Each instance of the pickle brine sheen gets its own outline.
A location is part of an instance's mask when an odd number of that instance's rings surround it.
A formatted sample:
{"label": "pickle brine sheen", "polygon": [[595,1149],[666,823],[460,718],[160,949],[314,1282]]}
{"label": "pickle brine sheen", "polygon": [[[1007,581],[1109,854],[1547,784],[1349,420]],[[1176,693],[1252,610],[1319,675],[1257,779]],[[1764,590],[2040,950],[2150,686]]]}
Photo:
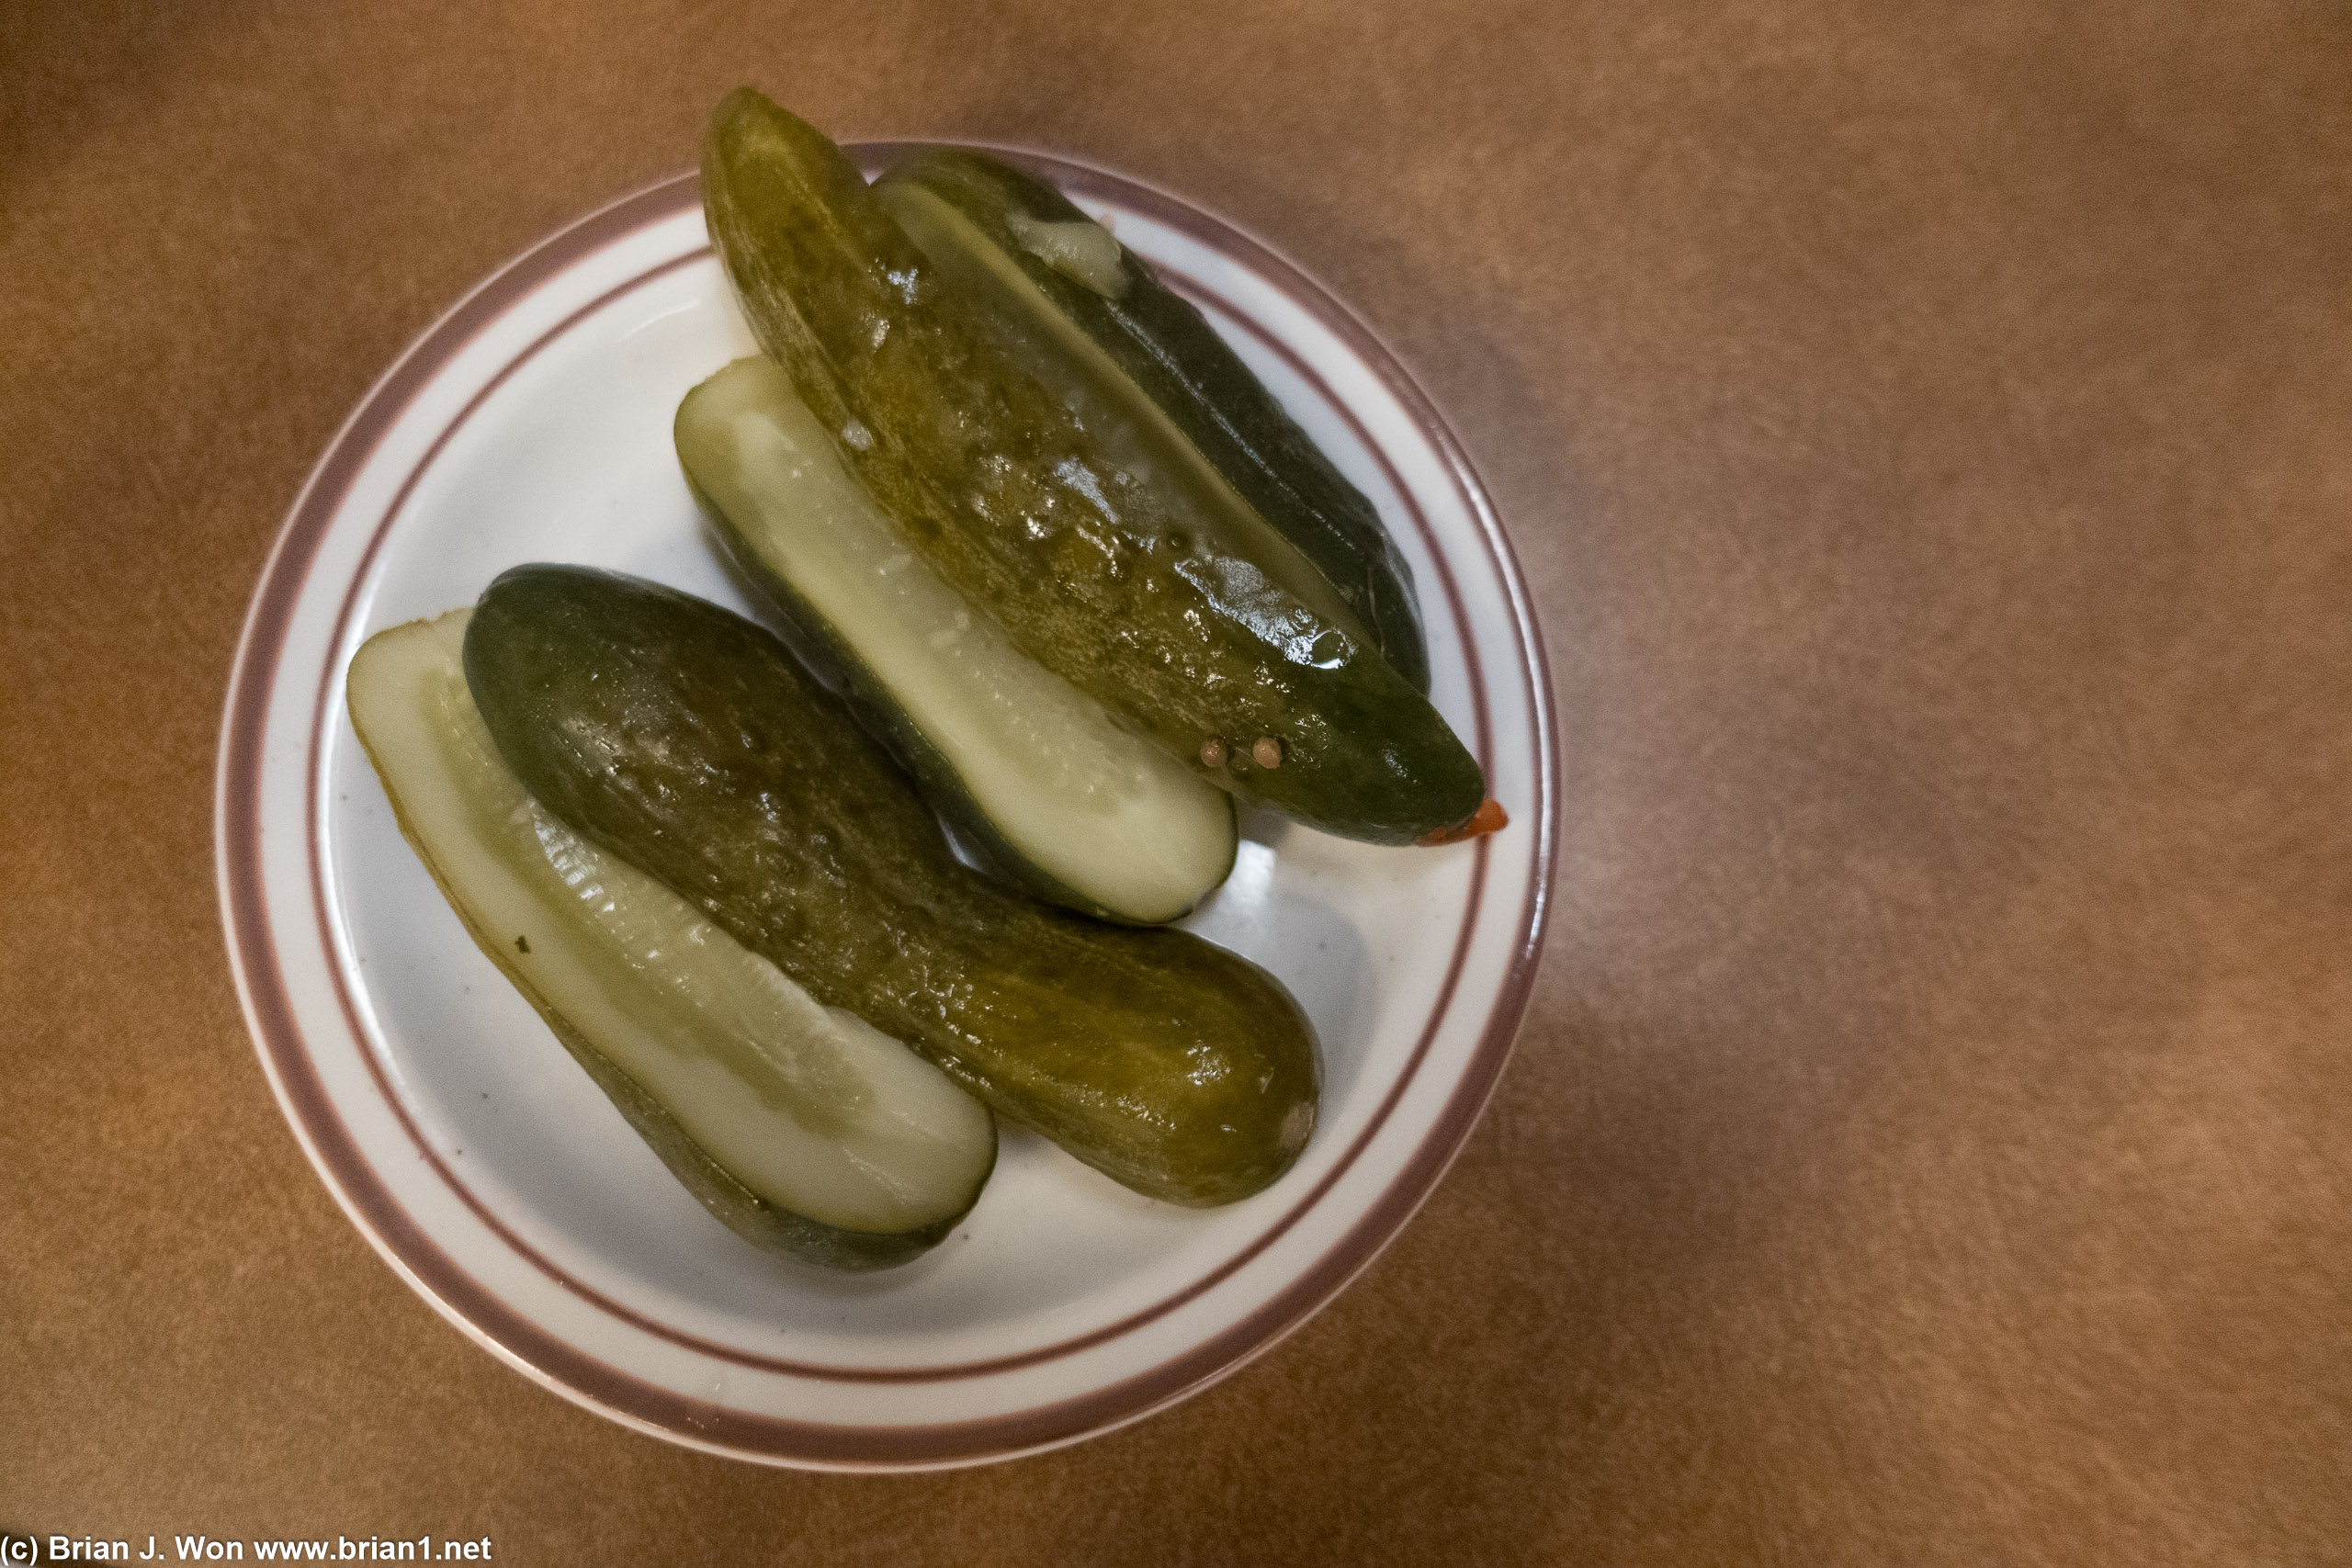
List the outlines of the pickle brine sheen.
{"label": "pickle brine sheen", "polygon": [[704,184],[708,226],[754,332],[865,485],[938,575],[996,619],[1014,644],[1213,783],[1336,834],[1379,842],[1406,843],[1468,822],[1485,797],[1481,770],[1424,694],[1383,656],[1361,617],[1296,545],[1200,495],[1106,429],[1099,432],[1005,346],[979,301],[913,242],[835,145],[748,88],[720,105],[705,146]]}
{"label": "pickle brine sheen", "polygon": [[970,281],[968,291],[994,301],[993,317],[1023,362],[1075,407],[1095,412],[1134,444],[1156,448],[1148,460],[1201,493],[1199,503],[1241,513],[1240,527],[1270,526],[1309,559],[1370,631],[1386,660],[1420,691],[1429,689],[1427,657],[1410,570],[1370,501],[1349,482],[1194,307],[1162,284],[1150,266],[1049,184],[973,149],[933,147],[909,153],[875,183],[875,193],[929,258]]}

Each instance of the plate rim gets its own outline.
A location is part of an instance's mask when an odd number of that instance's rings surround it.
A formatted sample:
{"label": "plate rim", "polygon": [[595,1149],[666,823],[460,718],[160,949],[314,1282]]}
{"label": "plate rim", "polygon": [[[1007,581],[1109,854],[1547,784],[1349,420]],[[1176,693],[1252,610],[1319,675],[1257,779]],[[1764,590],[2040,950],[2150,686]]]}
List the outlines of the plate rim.
{"label": "plate rim", "polygon": [[[1390,1243],[1442,1179],[1494,1093],[1523,1017],[1550,913],[1561,813],[1556,720],[1544,648],[1515,553],[1460,441],[1385,344],[1310,275],[1246,231],[1157,186],[1063,155],[978,141],[956,142],[1009,156],[1068,186],[1091,187],[1238,263],[1292,299],[1370,368],[1432,446],[1491,557],[1517,635],[1532,723],[1537,842],[1505,970],[1473,1044],[1430,1126],[1369,1205],[1313,1260],[1228,1325],[1143,1370],[1067,1398],[964,1421],[859,1427],[792,1419],[710,1404],[635,1377],[512,1306],[456,1258],[386,1188],[319,1077],[282,1071],[306,1050],[270,921],[259,840],[263,746],[287,635],[343,500],[421,390],[485,328],[570,266],[699,204],[694,173],[658,181],[563,226],[489,274],[406,346],[345,420],[301,488],[264,567],[236,649],[222,723],[215,793],[216,871],[232,969],[253,1042],[289,1127],[345,1215],[413,1290],[479,1343],[550,1390],[634,1428],[696,1448],[758,1461],[820,1468],[910,1470],[987,1462],[1080,1440],[1142,1418],[1227,1375],[1278,1343],[1331,1300]],[[1262,1238],[1149,1316],[1160,1316],[1254,1258],[1344,1174],[1346,1161]],[[1116,1325],[1012,1360],[1026,1363],[1114,1338]],[[847,146],[866,165],[916,142],[867,141]],[[514,1238],[459,1186],[458,1195],[512,1245]],[[1481,840],[1475,877],[1483,883],[1488,845]],[[620,291],[617,288],[567,319],[573,321]],[[987,1362],[941,1375],[987,1375]]]}

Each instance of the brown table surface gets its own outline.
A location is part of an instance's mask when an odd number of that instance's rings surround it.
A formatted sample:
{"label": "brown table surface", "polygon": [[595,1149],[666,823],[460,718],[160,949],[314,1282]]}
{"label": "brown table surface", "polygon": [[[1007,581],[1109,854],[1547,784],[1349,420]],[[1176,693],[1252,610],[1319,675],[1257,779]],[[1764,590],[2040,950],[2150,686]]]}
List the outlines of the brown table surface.
{"label": "brown table surface", "polygon": [[[487,1536],[510,1562],[2323,1563],[2352,1561],[2352,15],[2339,0],[2145,6],[1219,1],[1187,6],[909,3],[34,4],[0,8],[0,1528],[121,1539],[181,1533]],[[216,913],[209,824],[217,728],[240,615],[310,463],[391,356],[475,279],[562,221],[689,163],[707,107],[748,79],[842,137],[959,134],[1068,152],[1178,189],[1273,242],[1349,299],[1424,380],[1489,480],[1534,587],[1557,683],[1568,804],[1555,915],[1532,1011],[1497,1102],[1434,1199],[1365,1277],[1293,1339],[1210,1392],[1121,1434],[1003,1467],[915,1478],[783,1473],[684,1451],[574,1409],[475,1349],[402,1286],[339,1213],[278,1116],[238,1014]]]}

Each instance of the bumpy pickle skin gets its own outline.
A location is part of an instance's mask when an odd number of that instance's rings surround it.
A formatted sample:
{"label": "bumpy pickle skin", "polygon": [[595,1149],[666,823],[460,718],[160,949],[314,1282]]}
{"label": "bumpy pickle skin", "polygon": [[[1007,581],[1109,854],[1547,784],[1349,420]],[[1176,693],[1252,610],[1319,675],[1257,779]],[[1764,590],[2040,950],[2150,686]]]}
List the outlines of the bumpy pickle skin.
{"label": "bumpy pickle skin", "polygon": [[933,568],[1000,622],[1016,645],[1220,785],[1331,833],[1371,841],[1405,844],[1467,820],[1485,798],[1481,770],[1424,695],[1384,658],[1344,604],[1318,612],[1314,600],[1340,598],[1295,548],[1261,550],[1215,516],[1186,508],[1110,457],[1077,415],[1004,349],[978,310],[906,234],[836,146],[794,117],[746,88],[721,104],[705,145],[704,186],[709,229],[757,339],[787,373],[856,473]]}
{"label": "bumpy pickle skin", "polygon": [[[1246,506],[1304,553],[1368,627],[1385,658],[1419,691],[1430,688],[1427,655],[1411,570],[1369,500],[1349,481],[1191,303],[1162,284],[1149,265],[1096,225],[1050,184],[970,149],[934,147],[910,152],[875,183],[876,193],[930,256],[962,251],[993,272],[1012,271],[1031,293],[1015,306],[1049,313],[1048,336],[1061,340],[1038,345],[1123,398],[1137,400],[1229,488],[1231,503]],[[1097,240],[1083,248],[1072,234]]]}
{"label": "bumpy pickle skin", "polygon": [[1149,1196],[1197,1207],[1229,1202],[1264,1189],[1295,1162],[1314,1126],[1320,1073],[1311,1028],[1281,983],[1241,958],[1180,931],[1112,926],[1033,902],[958,863],[930,810],[881,749],[769,633],[718,607],[644,581],[577,568],[530,566],[505,573],[484,593],[466,635],[467,682],[503,756],[538,800],[576,830],[667,884],[827,1005],[844,1009],[917,1049],[999,1112],[1034,1128],[1111,1178]]}

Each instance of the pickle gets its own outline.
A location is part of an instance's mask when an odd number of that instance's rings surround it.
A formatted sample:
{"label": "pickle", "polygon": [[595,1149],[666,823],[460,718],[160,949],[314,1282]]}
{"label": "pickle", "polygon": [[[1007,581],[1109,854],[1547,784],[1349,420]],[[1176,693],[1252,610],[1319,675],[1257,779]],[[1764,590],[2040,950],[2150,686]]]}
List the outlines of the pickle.
{"label": "pickle", "polygon": [[989,863],[1039,896],[1096,916],[1148,924],[1180,918],[1227,875],[1238,846],[1231,799],[1112,719],[1100,704],[1012,648],[994,621],[972,609],[917,556],[852,476],[775,362],[759,355],[736,362],[691,391],[674,421],[679,459],[727,549],[796,634],[796,649],[843,690],[865,726],[910,771],[926,795]]}
{"label": "pickle", "polygon": [[1201,492],[1200,503],[1250,513],[1304,553],[1369,628],[1385,660],[1419,690],[1429,689],[1428,661],[1409,569],[1369,500],[1347,480],[1193,306],[1163,285],[1149,265],[1046,183],[975,151],[941,147],[911,152],[874,184],[876,195],[933,262],[967,281],[967,292],[994,300],[1001,331],[1026,367],[1074,405],[1101,411],[1092,423],[1113,423],[1155,448],[1164,470]]}
{"label": "pickle", "polygon": [[834,145],[748,88],[722,103],[705,145],[704,185],[709,229],[758,340],[786,371],[849,466],[939,575],[995,617],[1015,645],[1215,783],[1329,832],[1378,842],[1406,843],[1468,822],[1485,797],[1481,770],[1421,692],[1384,658],[1360,619],[1305,555],[1260,519],[1192,503],[1187,488],[1102,442],[986,327],[983,311],[907,235]]}
{"label": "pickle", "polygon": [[835,1268],[864,1270],[903,1263],[936,1244],[974,1204],[993,1166],[997,1144],[989,1113],[931,1066],[849,1012],[826,1008],[651,876],[581,838],[531,797],[500,757],[469,694],[459,662],[470,611],[381,631],[354,657],[347,682],[348,711],[407,838],[480,947],[522,992],[630,1124],[712,1214],[754,1245]]}
{"label": "pickle", "polygon": [[1034,1128],[1110,1177],[1152,1197],[1196,1206],[1231,1201],[1264,1188],[1293,1163],[1314,1126],[1319,1073],[1312,1031],[1286,989],[1254,964],[1183,931],[1106,924],[1035,902],[958,862],[931,810],[882,750],[770,633],[720,608],[651,583],[581,568],[532,565],[503,573],[481,597],[465,639],[466,679],[500,751],[537,800],[586,838],[656,876],[827,1005],[844,1009],[915,1048],[1002,1115]]}

